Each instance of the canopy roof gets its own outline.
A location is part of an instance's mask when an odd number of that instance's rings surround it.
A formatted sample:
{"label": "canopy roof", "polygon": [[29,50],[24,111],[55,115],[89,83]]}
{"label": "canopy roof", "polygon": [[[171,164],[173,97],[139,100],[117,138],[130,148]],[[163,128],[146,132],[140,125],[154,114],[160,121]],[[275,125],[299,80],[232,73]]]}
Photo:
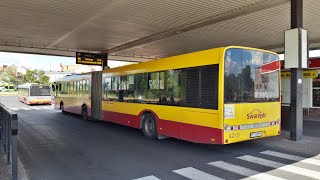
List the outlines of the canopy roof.
{"label": "canopy roof", "polygon": [[[140,61],[192,52],[217,47],[232,45],[240,45],[267,49],[282,52],[284,44],[284,31],[290,28],[290,0],[234,0],[230,1],[220,0],[132,0],[37,0],[1,0],[0,5],[0,50],[5,51],[68,56],[75,56],[75,51],[98,52],[107,52],[111,55],[110,59],[119,60]],[[309,31],[310,48],[320,48],[320,21],[319,0],[304,0],[304,28]]]}

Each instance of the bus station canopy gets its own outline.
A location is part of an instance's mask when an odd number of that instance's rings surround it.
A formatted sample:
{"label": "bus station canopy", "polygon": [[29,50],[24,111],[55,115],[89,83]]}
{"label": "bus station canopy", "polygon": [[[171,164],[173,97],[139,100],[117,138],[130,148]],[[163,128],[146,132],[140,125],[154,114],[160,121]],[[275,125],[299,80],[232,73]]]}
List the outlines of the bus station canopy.
{"label": "bus station canopy", "polygon": [[[52,55],[75,56],[75,52],[80,51],[86,52],[109,53],[110,59],[117,60],[140,61],[164,57],[229,45],[240,45],[260,48],[283,52],[284,42],[284,31],[290,28],[290,0],[235,0],[229,1],[219,0],[119,0],[16,0],[1,0],[0,5],[0,51],[31,53]],[[312,49],[320,48],[320,21],[319,0],[304,0],[304,28],[308,30],[309,42]]]}

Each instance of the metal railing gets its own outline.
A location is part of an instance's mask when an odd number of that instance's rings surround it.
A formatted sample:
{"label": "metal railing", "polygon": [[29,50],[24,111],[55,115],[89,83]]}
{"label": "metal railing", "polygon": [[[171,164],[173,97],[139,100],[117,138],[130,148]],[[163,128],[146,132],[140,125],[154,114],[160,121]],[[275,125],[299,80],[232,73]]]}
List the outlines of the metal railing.
{"label": "metal railing", "polygon": [[18,119],[17,114],[10,109],[6,107],[2,104],[0,103],[0,141],[3,146],[4,150],[4,154],[6,154],[7,158],[7,164],[11,164],[12,170],[12,180],[17,180],[18,178],[18,173],[17,152],[17,143],[18,123]]}

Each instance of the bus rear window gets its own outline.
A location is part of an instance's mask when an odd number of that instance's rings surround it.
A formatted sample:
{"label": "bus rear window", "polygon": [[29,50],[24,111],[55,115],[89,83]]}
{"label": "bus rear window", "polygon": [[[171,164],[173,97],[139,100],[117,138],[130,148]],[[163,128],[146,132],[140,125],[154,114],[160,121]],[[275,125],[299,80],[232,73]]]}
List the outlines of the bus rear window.
{"label": "bus rear window", "polygon": [[270,53],[259,51],[234,48],[226,50],[225,59],[225,71],[224,75],[225,81],[225,103],[250,102],[257,102],[274,101],[278,101],[280,93],[279,70],[279,59],[277,55]]}
{"label": "bus rear window", "polygon": [[30,96],[51,96],[51,90],[50,86],[31,86],[30,89]]}

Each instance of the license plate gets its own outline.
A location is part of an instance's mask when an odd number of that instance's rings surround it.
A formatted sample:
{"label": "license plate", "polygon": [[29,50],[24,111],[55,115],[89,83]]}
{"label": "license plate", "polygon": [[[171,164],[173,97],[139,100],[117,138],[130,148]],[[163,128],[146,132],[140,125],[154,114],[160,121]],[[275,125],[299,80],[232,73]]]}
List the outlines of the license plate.
{"label": "license plate", "polygon": [[261,132],[253,132],[251,133],[250,134],[250,138],[252,138],[261,137],[263,133]]}

